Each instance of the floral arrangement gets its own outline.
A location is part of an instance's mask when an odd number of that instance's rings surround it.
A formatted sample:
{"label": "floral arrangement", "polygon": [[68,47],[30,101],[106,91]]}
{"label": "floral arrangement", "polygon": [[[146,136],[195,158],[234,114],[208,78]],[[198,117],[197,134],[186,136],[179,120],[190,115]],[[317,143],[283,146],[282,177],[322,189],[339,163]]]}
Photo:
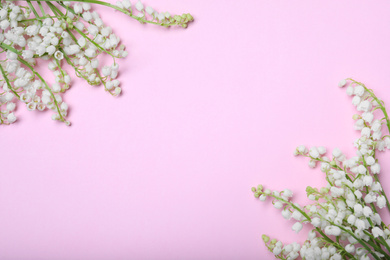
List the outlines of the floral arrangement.
{"label": "floral arrangement", "polygon": [[272,239],[266,235],[261,236],[266,246],[278,259],[296,259],[300,257],[307,260],[328,259],[336,260],[343,259],[390,259],[390,233],[389,226],[384,223],[379,213],[379,209],[387,208],[390,212],[390,204],[378,178],[381,171],[380,165],[376,157],[377,151],[383,151],[390,148],[390,136],[383,134],[382,129],[385,125],[390,132],[390,121],[383,102],[374,93],[363,84],[352,79],[346,79],[339,82],[340,87],[347,86],[347,95],[353,96],[352,103],[362,113],[353,115],[356,130],[360,131],[361,136],[353,143],[357,150],[355,157],[347,158],[338,147],[333,149],[331,158],[326,156],[327,150],[323,146],[307,148],[302,145],[297,147],[294,154],[310,158],[309,166],[313,168],[319,163],[327,183],[325,187],[320,188],[306,187],[307,198],[313,202],[303,206],[291,201],[293,193],[288,188],[280,192],[266,189],[261,185],[252,188],[255,197],[263,201],[269,198],[275,208],[280,209],[283,217],[288,220],[292,219],[297,222],[292,226],[292,230],[298,233],[306,223],[312,228],[308,234],[307,240],[303,244],[295,243],[285,245],[280,241]]}
{"label": "floral arrangement", "polygon": [[[114,34],[111,27],[105,25],[99,14],[92,10],[91,4],[103,5],[114,9],[142,23],[148,23],[166,27],[179,26],[186,28],[193,18],[190,14],[176,15],[172,16],[169,12],[158,12],[138,1],[133,5],[129,0],[117,1],[115,5],[103,1],[91,0],[62,1],[56,0],[29,0],[16,2],[0,1],[0,47],[3,57],[0,61],[0,124],[8,125],[16,121],[15,110],[17,100],[26,104],[28,110],[35,110],[42,111],[46,109],[53,110],[52,119],[60,121],[70,126],[70,122],[66,119],[68,108],[67,103],[63,101],[62,95],[71,86],[71,78],[64,68],[65,63],[74,69],[76,75],[92,85],[103,85],[105,90],[113,96],[118,96],[121,92],[120,82],[117,78],[119,66],[115,59],[127,57],[125,46],[120,44],[120,38]],[[54,75],[56,81],[51,85],[38,70],[39,59],[48,60],[48,67]],[[104,65],[100,64],[100,55],[109,55],[112,59],[112,64]]]}

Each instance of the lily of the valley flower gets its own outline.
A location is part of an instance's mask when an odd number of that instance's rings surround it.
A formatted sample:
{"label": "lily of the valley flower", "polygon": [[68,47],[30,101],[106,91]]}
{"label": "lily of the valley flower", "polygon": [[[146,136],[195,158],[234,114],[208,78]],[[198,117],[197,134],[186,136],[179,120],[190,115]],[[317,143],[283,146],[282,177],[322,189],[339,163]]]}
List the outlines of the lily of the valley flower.
{"label": "lily of the valley flower", "polygon": [[[151,7],[146,7],[139,1],[133,6],[129,0],[119,1],[114,5],[106,2],[93,0],[74,1],[60,1],[33,0],[13,2],[2,1],[0,5],[0,47],[5,57],[0,62],[0,124],[10,124],[16,121],[13,104],[18,100],[26,104],[29,111],[36,110],[41,111],[48,109],[53,111],[52,119],[64,122],[70,126],[70,122],[66,119],[69,105],[64,105],[62,94],[70,88],[71,78],[64,68],[66,63],[74,69],[76,75],[86,81],[91,85],[103,85],[105,90],[114,96],[118,96],[122,91],[118,80],[119,66],[115,59],[127,57],[128,53],[120,43],[120,39],[104,21],[97,12],[92,10],[91,4],[98,4],[110,7],[142,23],[150,23],[166,27],[175,26],[186,28],[193,18],[189,13],[172,17],[168,12],[158,13]],[[49,60],[49,69],[54,74],[55,82],[51,83],[46,80],[37,69],[39,59]],[[99,61],[103,54],[112,57],[112,64],[105,64],[101,66]]]}
{"label": "lily of the valley flower", "polygon": [[[292,250],[290,245],[283,246],[281,242],[263,235],[263,239],[268,249],[279,259],[296,259],[300,256],[304,259],[310,260],[323,259],[377,259],[390,259],[390,233],[389,226],[384,223],[378,210],[386,207],[390,212],[390,205],[378,177],[381,172],[381,168],[377,158],[377,152],[390,148],[390,120],[382,101],[376,97],[374,93],[363,84],[350,79],[340,81],[339,87],[347,86],[347,95],[353,96],[352,103],[363,114],[357,114],[352,117],[356,120],[354,128],[360,132],[360,136],[354,143],[357,155],[349,158],[338,148],[334,148],[330,157],[326,157],[326,148],[313,146],[309,149],[302,145],[297,147],[294,154],[309,157],[309,166],[314,167],[320,162],[321,170],[325,175],[327,183],[325,187],[319,188],[307,187],[306,191],[308,198],[314,203],[302,206],[291,201],[292,192],[281,192],[265,190],[262,185],[252,189],[256,198],[264,201],[268,198],[273,199],[273,204],[282,209],[282,216],[288,220],[293,218],[296,222],[292,226],[292,230],[298,233],[302,230],[304,224],[312,227],[307,239],[302,245],[297,246],[298,250]],[[384,115],[376,119],[377,113],[372,113],[376,110],[381,110]]]}

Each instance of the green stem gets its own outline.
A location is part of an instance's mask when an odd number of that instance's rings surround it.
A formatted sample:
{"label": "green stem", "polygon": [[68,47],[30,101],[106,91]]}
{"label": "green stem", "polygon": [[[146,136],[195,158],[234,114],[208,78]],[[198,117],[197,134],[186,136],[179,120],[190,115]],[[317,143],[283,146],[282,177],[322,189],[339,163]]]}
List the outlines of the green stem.
{"label": "green stem", "polygon": [[[375,243],[376,247],[375,248],[376,250],[381,252],[386,255],[386,252],[383,251],[381,247],[381,241],[379,241],[369,232],[365,230],[362,231],[366,234],[366,235],[370,237],[370,239],[371,243]],[[372,223],[372,222],[370,218],[367,218],[368,221],[372,228],[376,226]],[[389,257],[390,259],[390,256]]]}
{"label": "green stem", "polygon": [[28,0],[27,2],[30,8],[33,12],[36,17],[41,17],[39,15],[32,4],[31,1]]}
{"label": "green stem", "polygon": [[390,247],[389,246],[383,237],[380,236],[379,238],[382,245],[383,244],[385,246],[389,253],[390,251]]}
{"label": "green stem", "polygon": [[12,52],[16,53],[18,56],[21,55],[21,52],[17,50],[9,45],[6,44],[2,42],[1,44],[0,42],[0,47],[4,49],[10,50]]}
{"label": "green stem", "polygon": [[22,20],[19,22],[27,22],[39,20],[39,21],[42,20],[46,19],[47,18],[59,18],[56,16],[50,16],[46,15],[45,17],[39,17],[28,19]]}
{"label": "green stem", "polygon": [[[158,25],[166,27],[177,25],[181,25],[181,23],[176,21],[171,23],[164,23],[162,22],[160,23],[144,19],[144,18],[134,15],[130,12],[124,9],[112,4],[103,1],[93,0],[32,0],[30,1],[43,2],[63,2],[68,1],[75,2],[88,3],[101,5],[109,7],[121,12],[130,17],[142,23],[146,23]],[[17,1],[15,0],[6,0],[9,1]]]}
{"label": "green stem", "polygon": [[17,92],[13,89],[9,81],[8,77],[7,77],[5,72],[2,66],[3,65],[0,65],[0,69],[3,76],[7,84],[9,89],[16,95],[19,100],[20,98],[20,97]]}
{"label": "green stem", "polygon": [[365,230],[363,231],[368,237],[369,235],[371,243],[369,243],[375,250],[383,254],[388,257],[385,259],[390,259],[390,255],[388,255],[381,247],[381,243],[382,245],[381,241],[379,241],[373,237],[373,235],[369,232]]}
{"label": "green stem", "polygon": [[46,17],[46,14],[44,9],[41,3],[42,2],[38,2],[38,4],[42,14],[42,16]]}

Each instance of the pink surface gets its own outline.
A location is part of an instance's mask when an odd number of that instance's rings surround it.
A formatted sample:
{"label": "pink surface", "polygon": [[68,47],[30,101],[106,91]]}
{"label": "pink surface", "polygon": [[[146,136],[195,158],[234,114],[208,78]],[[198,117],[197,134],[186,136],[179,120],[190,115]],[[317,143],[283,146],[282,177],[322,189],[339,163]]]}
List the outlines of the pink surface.
{"label": "pink surface", "polygon": [[[373,88],[386,102],[390,104],[390,2],[353,0],[303,1],[234,1],[150,0],[145,4],[174,13],[191,12],[196,20],[187,30],[145,26],[106,8],[99,8],[101,14],[128,46],[129,56],[121,62],[122,70],[120,77],[124,91],[121,97],[113,98],[100,87],[91,87],[78,80],[64,98],[70,105],[71,128],[52,121],[49,113],[34,113],[18,106],[19,121],[10,127],[1,127],[0,220],[0,259],[272,259],[272,255],[266,251],[260,238],[262,233],[284,237],[284,241],[305,240],[304,231],[297,236],[291,231],[292,222],[285,221],[276,209],[253,198],[250,187],[262,183],[273,189],[291,188],[297,195],[297,201],[303,201],[306,185],[324,185],[322,172],[307,168],[307,160],[293,157],[292,152],[298,144],[323,145],[330,149],[338,147],[353,156],[352,142],[357,136],[353,129],[352,116],[355,112],[350,99],[337,85],[340,79],[351,76]],[[381,175],[385,188],[390,191],[389,176]],[[390,170],[390,162],[382,164],[384,169]],[[389,159],[388,153],[382,161]]]}

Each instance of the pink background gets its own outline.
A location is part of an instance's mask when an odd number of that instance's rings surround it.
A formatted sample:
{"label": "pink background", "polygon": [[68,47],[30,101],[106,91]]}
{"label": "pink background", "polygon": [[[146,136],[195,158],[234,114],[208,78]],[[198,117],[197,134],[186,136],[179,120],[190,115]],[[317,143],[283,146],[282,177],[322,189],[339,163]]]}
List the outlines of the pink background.
{"label": "pink background", "polygon": [[[350,99],[337,85],[341,78],[352,77],[365,83],[390,104],[390,1],[328,1],[303,0],[297,1],[147,0],[156,10],[174,13],[191,12],[196,20],[188,29],[167,29],[139,23],[107,8],[98,8],[103,17],[128,47],[129,56],[121,62],[121,79],[124,95],[114,99],[99,87],[92,87],[77,79],[64,98],[70,105],[71,128],[52,121],[49,113],[28,112],[22,105],[18,109],[19,121],[10,127],[1,126],[0,162],[0,259],[241,259],[273,259],[261,242],[260,235],[264,233],[277,236],[288,242],[305,240],[305,230],[297,236],[291,230],[292,222],[285,221],[276,209],[253,198],[250,187],[262,183],[273,189],[291,188],[297,195],[297,201],[304,201],[306,185],[324,186],[323,173],[307,168],[307,160],[293,157],[292,152],[298,144],[323,145],[330,149],[338,146],[349,155],[354,155],[352,143],[357,136],[353,129],[352,116],[355,112]],[[382,174],[385,188],[390,192],[389,177]],[[390,166],[388,162],[381,165],[387,170]]]}

